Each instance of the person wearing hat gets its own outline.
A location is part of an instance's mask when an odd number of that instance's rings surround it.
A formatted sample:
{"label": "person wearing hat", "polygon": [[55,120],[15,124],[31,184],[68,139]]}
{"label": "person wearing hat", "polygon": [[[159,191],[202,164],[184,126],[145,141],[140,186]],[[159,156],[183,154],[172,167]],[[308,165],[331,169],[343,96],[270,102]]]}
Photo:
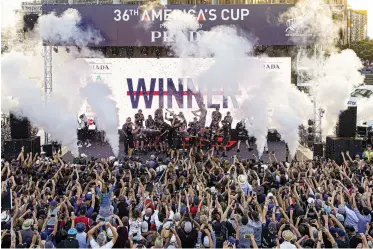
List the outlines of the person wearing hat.
{"label": "person wearing hat", "polygon": [[22,241],[29,243],[31,242],[33,237],[34,233],[31,229],[32,225],[34,224],[34,220],[32,219],[26,219],[22,224],[21,237],[22,235]]}
{"label": "person wearing hat", "polygon": [[57,248],[79,248],[79,242],[76,238],[77,233],[77,229],[75,228],[70,228],[68,231],[66,239],[61,241],[57,246]]}
{"label": "person wearing hat", "polygon": [[294,243],[296,242],[296,237],[290,230],[286,230],[282,232],[282,237],[284,240],[284,242],[280,244],[280,249],[295,249],[297,248]]}
{"label": "person wearing hat", "polygon": [[85,232],[86,230],[86,225],[83,223],[81,222],[76,224],[76,231],[77,229],[76,239],[78,240],[79,244],[79,248],[88,248],[89,246],[89,244],[87,242],[87,233]]}

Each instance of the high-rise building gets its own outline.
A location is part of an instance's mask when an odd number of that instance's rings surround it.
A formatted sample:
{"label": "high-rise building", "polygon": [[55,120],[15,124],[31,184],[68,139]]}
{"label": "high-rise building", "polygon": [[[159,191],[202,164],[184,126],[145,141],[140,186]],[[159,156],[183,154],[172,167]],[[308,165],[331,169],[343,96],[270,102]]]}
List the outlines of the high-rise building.
{"label": "high-rise building", "polygon": [[367,39],[368,21],[367,23],[368,18],[366,10],[358,10],[348,9],[347,33],[347,35],[349,44],[350,43],[360,41],[366,39]]}

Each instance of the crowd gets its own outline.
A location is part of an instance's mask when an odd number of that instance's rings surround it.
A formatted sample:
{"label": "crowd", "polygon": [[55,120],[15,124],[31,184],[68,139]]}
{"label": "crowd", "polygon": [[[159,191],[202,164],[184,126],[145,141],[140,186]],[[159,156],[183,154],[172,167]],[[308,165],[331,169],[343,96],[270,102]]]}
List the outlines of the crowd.
{"label": "crowd", "polygon": [[189,155],[179,154],[173,158],[158,158],[152,154],[146,162],[137,158],[114,158],[100,159],[82,157],[77,164],[66,163],[57,153],[53,158],[21,152],[19,156],[9,161],[2,161],[2,197],[12,195],[12,207],[8,210],[1,210],[2,248],[13,248],[323,248],[373,248],[372,198],[373,182],[373,152],[370,146],[365,154],[351,157],[347,151],[343,156],[345,162],[339,166],[331,160],[298,161],[284,162],[278,161],[274,153],[269,154],[270,160],[267,165],[259,160],[238,160],[236,156],[230,160],[196,150],[190,150]]}

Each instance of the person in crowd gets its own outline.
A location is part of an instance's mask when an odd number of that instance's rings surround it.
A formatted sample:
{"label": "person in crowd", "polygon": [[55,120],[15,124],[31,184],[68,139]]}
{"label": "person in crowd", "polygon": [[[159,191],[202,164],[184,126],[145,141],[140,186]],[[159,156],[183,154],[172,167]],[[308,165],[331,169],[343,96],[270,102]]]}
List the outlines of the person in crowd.
{"label": "person in crowd", "polygon": [[[250,160],[234,157],[230,160],[199,149],[177,154],[172,158],[158,158],[153,154],[145,164],[140,158],[127,157],[120,159],[112,157],[80,161],[77,165],[67,162],[58,154],[42,159],[41,155],[26,154],[23,149],[18,157],[3,161],[1,174],[3,191],[8,191],[14,202],[9,210],[1,210],[2,247],[15,248],[373,248],[372,198],[373,188],[373,162],[371,158],[351,158],[348,152],[343,153],[344,161],[339,164],[326,158],[304,161],[279,161],[274,153],[268,154],[270,161],[266,164],[256,159]],[[173,118],[173,129],[180,122]],[[209,133],[208,127],[203,130]]]}

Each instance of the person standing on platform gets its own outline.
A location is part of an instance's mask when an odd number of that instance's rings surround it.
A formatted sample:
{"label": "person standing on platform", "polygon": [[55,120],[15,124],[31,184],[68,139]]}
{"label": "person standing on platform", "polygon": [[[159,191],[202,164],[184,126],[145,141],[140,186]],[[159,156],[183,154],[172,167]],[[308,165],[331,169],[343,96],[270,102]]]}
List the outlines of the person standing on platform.
{"label": "person standing on platform", "polygon": [[238,138],[237,150],[238,154],[240,152],[240,148],[241,142],[245,142],[246,145],[249,152],[252,151],[252,148],[250,148],[249,141],[249,137],[248,132],[245,126],[245,121],[243,120],[236,124],[236,130]]}
{"label": "person standing on platform", "polygon": [[134,147],[134,133],[137,131],[133,130],[133,124],[130,117],[128,117],[125,124],[123,125],[122,129],[124,137],[124,147],[125,147],[124,151],[130,158],[132,155],[132,154]]}
{"label": "person standing on platform", "polygon": [[196,110],[197,111],[192,111],[193,115],[197,116],[198,118],[199,116],[199,127],[205,127],[206,120],[207,114],[207,110],[205,104],[202,103],[200,106],[200,109]]}

